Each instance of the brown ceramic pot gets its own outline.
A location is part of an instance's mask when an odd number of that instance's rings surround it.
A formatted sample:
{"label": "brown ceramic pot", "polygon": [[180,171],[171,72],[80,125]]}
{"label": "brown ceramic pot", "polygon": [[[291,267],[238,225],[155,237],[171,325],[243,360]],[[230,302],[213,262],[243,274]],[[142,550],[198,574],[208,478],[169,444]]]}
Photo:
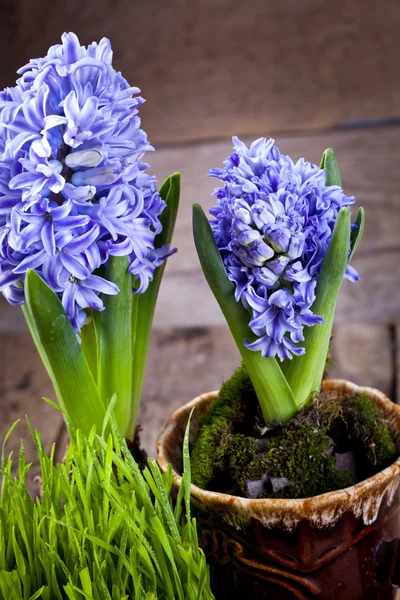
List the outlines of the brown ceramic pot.
{"label": "brown ceramic pot", "polygon": [[[200,543],[204,550],[211,568],[212,584],[216,599],[272,599],[387,600],[395,598],[395,589],[400,583],[400,457],[389,467],[372,477],[349,488],[304,499],[248,499],[201,489],[195,485],[191,485],[191,498],[197,513]],[[211,403],[219,392],[212,392],[198,397],[175,412],[158,440],[158,463],[165,472],[169,462],[173,466],[175,486],[180,486],[182,467],[182,446],[186,424],[192,407],[196,407],[191,420],[190,437],[194,440],[198,430],[199,418],[208,412]],[[400,406],[395,405],[382,393],[371,388],[362,388],[344,380],[330,380],[323,382],[324,390],[335,392],[341,397],[363,392],[373,398],[389,424],[400,454]]]}

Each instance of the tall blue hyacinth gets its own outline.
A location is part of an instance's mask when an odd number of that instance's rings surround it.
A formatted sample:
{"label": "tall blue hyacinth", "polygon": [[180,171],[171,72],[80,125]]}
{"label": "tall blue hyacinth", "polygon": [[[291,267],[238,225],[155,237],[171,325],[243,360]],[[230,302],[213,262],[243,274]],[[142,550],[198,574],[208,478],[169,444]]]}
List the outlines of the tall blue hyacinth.
{"label": "tall blue hyacinth", "polygon": [[[234,150],[224,163],[224,169],[211,169],[209,174],[222,180],[224,186],[214,189],[218,202],[210,211],[214,218],[210,224],[229,278],[235,285],[235,297],[251,312],[249,326],[257,337],[256,341],[245,343],[250,350],[259,351],[266,357],[278,357],[282,360],[303,354],[304,329],[322,322],[323,318],[312,312],[318,275],[330,241],[339,210],[353,203],[355,198],[346,196],[339,186],[326,186],[323,169],[301,159],[296,164],[287,156],[281,154],[272,139],[261,138],[252,143],[250,148],[234,136]],[[347,265],[346,277],[354,281],[359,278],[356,271]]]}
{"label": "tall blue hyacinth", "polygon": [[0,290],[11,304],[24,303],[23,281],[27,270],[34,269],[59,296],[75,330],[79,331],[86,319],[85,309],[103,310],[103,304],[99,294],[118,294],[118,287],[101,276],[101,267],[110,256],[129,256],[129,272],[138,280],[137,292],[145,291],[156,269],[170,253],[168,246],[154,249],[154,239],[161,229],[159,217],[165,206],[157,191],[154,178],[144,172],[149,167],[141,160],[144,153],[153,150],[140,126],[138,108],[144,101],[138,94],[141,90],[131,86],[112,66],[112,52],[109,40],[103,39],[84,48],[74,33],[64,33],[61,44],[51,47],[45,57],[32,60],[18,72],[21,76],[15,87],[0,92]]}

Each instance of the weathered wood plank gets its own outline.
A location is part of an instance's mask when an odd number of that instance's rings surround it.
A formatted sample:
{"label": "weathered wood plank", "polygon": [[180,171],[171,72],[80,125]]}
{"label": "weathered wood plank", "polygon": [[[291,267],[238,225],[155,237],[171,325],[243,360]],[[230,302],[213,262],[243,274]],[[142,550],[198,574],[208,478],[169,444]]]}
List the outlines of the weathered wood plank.
{"label": "weathered wood plank", "polygon": [[143,445],[150,453],[154,455],[157,436],[164,427],[171,413],[184,403],[188,402],[199,394],[219,388],[224,380],[228,379],[240,363],[240,355],[227,327],[210,328],[162,329],[153,332],[145,381],[143,397],[138,420],[144,428],[141,434]]}
{"label": "weathered wood plank", "polygon": [[393,390],[393,385],[396,375],[394,371],[392,335],[391,327],[382,325],[360,324],[349,323],[342,325],[335,325],[332,342],[332,356],[333,364],[329,370],[328,376],[347,379],[359,385],[368,386],[381,390],[391,399],[396,400],[392,398]]}
{"label": "weathered wood plank", "polygon": [[38,465],[33,441],[25,421],[26,414],[33,427],[37,428],[40,432],[45,449],[49,451],[53,442],[57,440],[62,430],[63,424],[61,413],[42,400],[43,396],[55,399],[54,390],[28,333],[0,333],[0,342],[2,350],[0,377],[0,441],[2,442],[9,428],[17,419],[21,420],[7,446],[7,452],[13,451],[17,454],[19,446],[19,440],[23,438],[28,460],[34,460],[30,475],[35,476],[38,472]]}
{"label": "weathered wood plank", "polygon": [[15,70],[33,56],[42,56],[49,46],[58,42],[61,32],[72,29],[78,33],[84,44],[108,35],[112,40],[115,52],[115,63],[132,84],[141,87],[148,103],[143,109],[144,124],[153,143],[224,137],[233,133],[252,133],[325,128],[343,122],[397,116],[400,96],[400,79],[395,75],[400,47],[400,13],[396,2],[385,3],[384,11],[374,0],[339,0],[332,2],[321,0],[270,2],[255,0],[250,5],[232,0],[204,0],[197,2],[186,0],[135,0],[103,0],[36,2],[17,0],[13,3],[8,0],[7,4],[16,4],[14,10],[2,16],[2,36],[8,36],[9,44],[1,55],[1,86],[13,84]]}

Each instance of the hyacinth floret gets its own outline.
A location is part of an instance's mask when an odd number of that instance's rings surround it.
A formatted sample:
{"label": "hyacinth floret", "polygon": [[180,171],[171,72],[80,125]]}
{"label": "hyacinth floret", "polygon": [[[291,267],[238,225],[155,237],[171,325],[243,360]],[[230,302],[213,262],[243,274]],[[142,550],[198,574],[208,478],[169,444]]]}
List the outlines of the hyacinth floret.
{"label": "hyacinth floret", "polygon": [[148,165],[141,160],[145,152],[153,150],[140,126],[138,110],[144,99],[138,95],[141,90],[130,86],[121,74],[112,67],[112,51],[108,38],[84,48],[74,33],[64,33],[61,44],[51,47],[44,58],[34,59],[17,72],[21,75],[15,87],[0,91],[0,290],[11,304],[24,303],[23,282],[27,269],[34,269],[59,296],[75,330],[79,331],[87,317],[85,309],[103,310],[103,304],[99,294],[118,294],[118,287],[101,276],[101,268],[111,256],[128,256],[129,271],[138,282],[134,291],[144,292],[154,275],[154,271],[170,253],[169,246],[154,249],[154,238],[161,230],[160,216],[166,205],[157,192],[155,178],[145,173]]}
{"label": "hyacinth floret", "polygon": [[[254,351],[260,351],[264,357],[277,357],[281,360],[304,354],[304,328],[321,323],[324,319],[312,312],[318,275],[331,238],[336,218],[340,209],[353,204],[354,198],[345,195],[340,186],[325,186],[324,170],[302,159],[294,163],[289,156],[282,155],[271,139],[259,138],[248,147],[235,136],[233,153],[225,160],[223,169],[211,168],[209,175],[221,179],[224,185],[215,189],[213,193],[217,199],[217,205],[210,209],[212,230],[229,278],[234,283],[236,300],[241,302],[250,313],[249,326],[255,335],[255,341],[245,341],[245,346]],[[358,280],[358,273],[349,265],[344,276],[353,281]]]}

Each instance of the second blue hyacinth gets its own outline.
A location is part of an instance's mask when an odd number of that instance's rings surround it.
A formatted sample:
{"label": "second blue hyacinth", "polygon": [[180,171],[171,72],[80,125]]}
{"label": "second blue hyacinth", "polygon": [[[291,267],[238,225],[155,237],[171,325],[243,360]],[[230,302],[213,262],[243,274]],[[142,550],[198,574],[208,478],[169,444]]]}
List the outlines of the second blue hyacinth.
{"label": "second blue hyacinth", "polygon": [[[295,164],[289,156],[281,154],[272,139],[259,138],[248,147],[235,136],[233,153],[225,160],[223,169],[211,169],[209,175],[220,178],[224,185],[214,190],[218,203],[210,211],[213,216],[211,226],[229,278],[235,285],[235,296],[251,313],[249,326],[258,338],[254,341],[246,343],[247,347],[267,357],[278,357],[282,360],[303,354],[304,327],[319,324],[324,320],[312,311],[319,272],[329,244],[339,210],[353,203],[355,198],[346,196],[338,185],[326,186],[323,169],[301,159]],[[345,276],[353,281],[359,278],[356,271],[348,265]]]}

